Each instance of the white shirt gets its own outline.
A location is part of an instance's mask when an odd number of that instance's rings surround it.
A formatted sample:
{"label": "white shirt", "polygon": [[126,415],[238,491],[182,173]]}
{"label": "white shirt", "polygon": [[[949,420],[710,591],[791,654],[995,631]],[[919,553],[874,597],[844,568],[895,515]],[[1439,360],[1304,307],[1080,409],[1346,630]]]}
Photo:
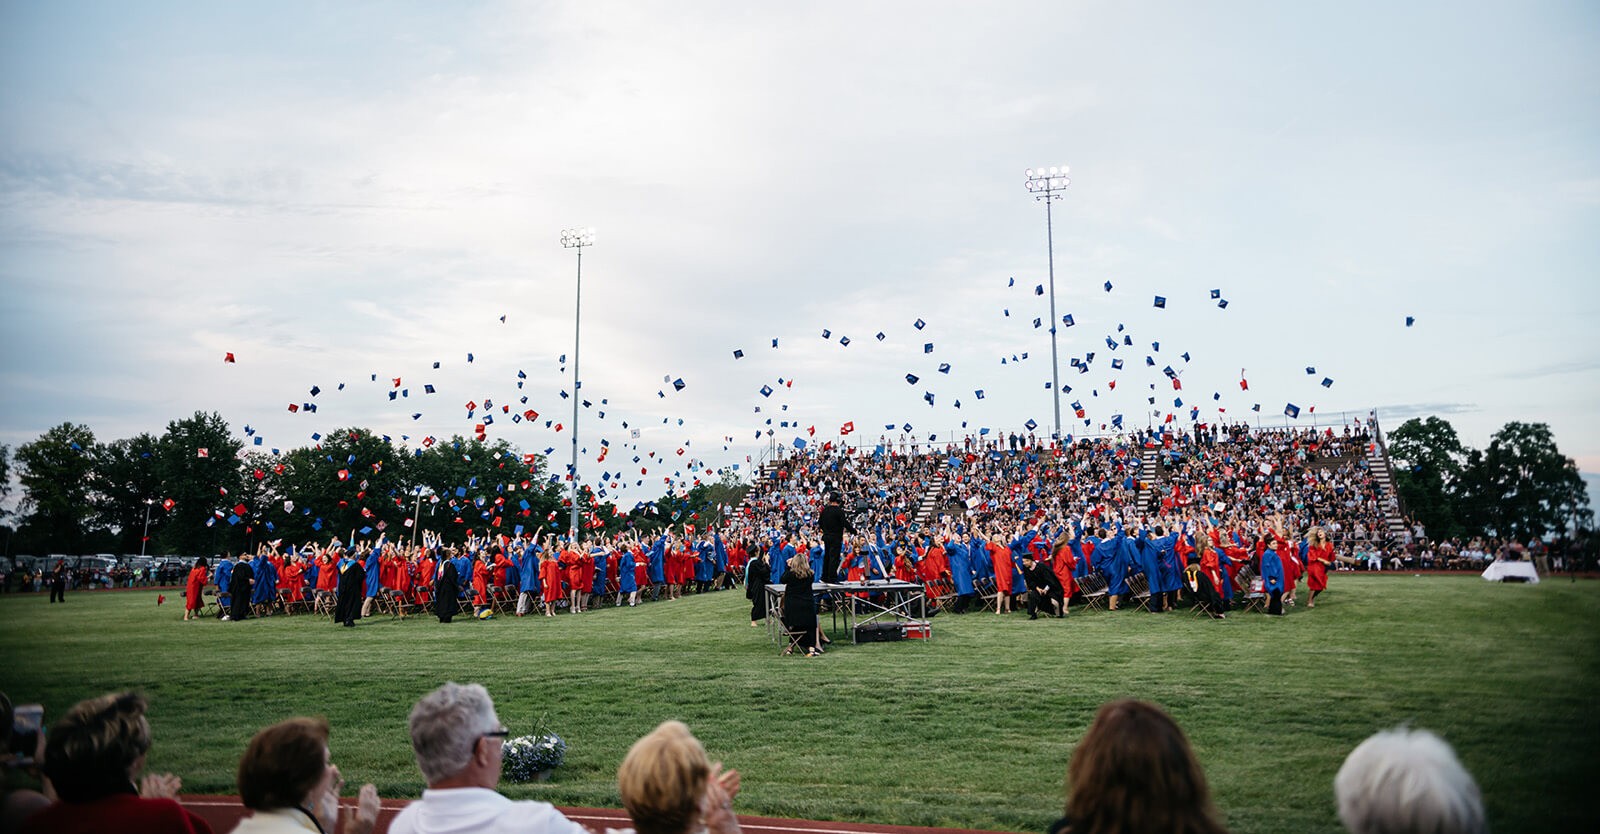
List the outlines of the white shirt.
{"label": "white shirt", "polygon": [[513,801],[492,790],[481,788],[453,788],[439,790],[429,789],[424,791],[421,799],[411,803],[399,813],[389,827],[390,834],[449,834],[475,832],[486,834],[512,833],[555,834],[588,834],[586,829],[567,818],[550,804],[536,801]]}
{"label": "white shirt", "polygon": [[320,828],[305,812],[297,808],[284,808],[265,811],[255,811],[253,816],[241,820],[230,834],[303,834],[303,832],[319,832]]}

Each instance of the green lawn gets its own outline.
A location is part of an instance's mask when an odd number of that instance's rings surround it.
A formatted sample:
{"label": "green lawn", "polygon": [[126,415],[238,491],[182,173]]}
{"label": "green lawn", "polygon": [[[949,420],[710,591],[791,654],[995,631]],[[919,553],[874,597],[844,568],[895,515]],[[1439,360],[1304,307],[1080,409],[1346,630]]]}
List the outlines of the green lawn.
{"label": "green lawn", "polygon": [[1535,586],[1489,584],[1475,577],[1338,575],[1319,608],[1278,619],[1235,615],[1222,623],[1176,614],[1072,614],[1066,622],[972,614],[934,619],[935,640],[837,647],[821,659],[780,658],[762,630],[749,628],[743,596],[730,592],[573,616],[454,623],[376,618],[350,630],[302,615],[242,623],[180,622],[179,599],[155,606],[155,592],[76,593],[66,605],[49,606],[44,595],[0,597],[0,686],[17,701],[43,701],[49,720],[81,697],[129,687],[149,693],[156,739],[151,766],[183,776],[186,792],[232,792],[236,760],[254,729],[292,714],[325,714],[333,721],[333,754],[350,782],[374,781],[386,796],[418,796],[422,786],[407,744],[406,714],[416,698],[446,679],[486,684],[507,726],[525,731],[543,714],[570,744],[568,763],[548,785],[505,787],[508,794],[576,805],[617,806],[614,771],[631,742],[667,717],[686,720],[713,755],[745,773],[741,813],[1040,832],[1060,813],[1066,762],[1099,704],[1129,695],[1162,703],[1189,732],[1231,829],[1238,832],[1335,832],[1331,778],[1349,749],[1375,730],[1406,722],[1437,731],[1453,744],[1485,792],[1494,831],[1599,830],[1600,806],[1583,796],[1600,778],[1600,582],[1554,580]]}

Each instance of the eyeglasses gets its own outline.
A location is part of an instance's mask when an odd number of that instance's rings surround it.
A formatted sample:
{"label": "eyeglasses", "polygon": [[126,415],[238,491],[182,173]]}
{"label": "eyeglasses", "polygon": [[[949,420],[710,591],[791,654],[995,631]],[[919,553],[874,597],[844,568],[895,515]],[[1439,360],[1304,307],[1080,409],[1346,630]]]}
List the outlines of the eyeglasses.
{"label": "eyeglasses", "polygon": [[507,729],[502,727],[501,729],[480,734],[480,738],[488,737],[498,739],[502,745],[511,732]]}

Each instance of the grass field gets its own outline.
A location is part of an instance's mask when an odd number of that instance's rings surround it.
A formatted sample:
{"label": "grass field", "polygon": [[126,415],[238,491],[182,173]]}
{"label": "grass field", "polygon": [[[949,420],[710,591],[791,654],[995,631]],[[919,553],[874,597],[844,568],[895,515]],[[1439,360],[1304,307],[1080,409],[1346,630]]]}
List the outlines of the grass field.
{"label": "grass field", "polygon": [[1237,832],[1338,832],[1330,783],[1345,754],[1367,734],[1405,722],[1437,731],[1453,744],[1484,790],[1494,831],[1600,830],[1600,807],[1587,796],[1600,776],[1600,582],[1554,580],[1535,586],[1495,585],[1473,577],[1338,575],[1317,609],[1278,619],[1249,614],[1218,622],[1177,614],[1073,614],[1065,621],[972,614],[934,619],[935,640],[837,647],[820,659],[779,658],[764,629],[748,628],[746,601],[735,591],[563,617],[456,622],[369,620],[351,631],[305,615],[239,623],[181,622],[177,599],[157,608],[154,591],[74,594],[67,605],[50,606],[43,595],[0,597],[0,686],[17,701],[43,701],[48,719],[87,695],[134,687],[150,695],[156,742],[150,765],[183,776],[186,792],[232,792],[236,759],[256,728],[292,714],[325,714],[333,721],[333,755],[351,782],[374,781],[386,796],[417,796],[423,785],[409,753],[405,721],[413,700],[446,679],[483,682],[508,727],[525,732],[543,714],[570,743],[568,762],[547,785],[505,787],[508,794],[564,804],[617,807],[614,771],[632,741],[666,718],[685,719],[713,755],[744,773],[741,813],[1041,832],[1060,812],[1066,762],[1099,704],[1129,695],[1162,703],[1189,732],[1231,829]]}

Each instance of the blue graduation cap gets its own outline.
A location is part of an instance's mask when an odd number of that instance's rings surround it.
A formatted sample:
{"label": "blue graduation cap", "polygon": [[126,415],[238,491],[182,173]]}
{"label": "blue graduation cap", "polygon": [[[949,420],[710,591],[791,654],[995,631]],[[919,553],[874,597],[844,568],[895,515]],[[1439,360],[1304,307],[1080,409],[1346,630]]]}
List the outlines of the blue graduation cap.
{"label": "blue graduation cap", "polygon": [[831,339],[831,331],[828,329],[823,329],[821,332],[821,337],[825,339]]}
{"label": "blue graduation cap", "polygon": [[1114,350],[1118,347],[1118,343],[1112,336],[1107,336],[1105,340],[1107,345],[1109,349]]}
{"label": "blue graduation cap", "polygon": [[924,392],[924,399],[930,406],[934,404],[935,396],[932,392]]}
{"label": "blue graduation cap", "polygon": [[1228,305],[1228,301],[1226,299],[1218,300],[1218,304],[1217,306],[1221,309],[1226,309]]}
{"label": "blue graduation cap", "polygon": [[1132,346],[1133,342],[1132,343],[1131,335],[1125,334],[1123,340],[1123,344],[1126,346]]}
{"label": "blue graduation cap", "polygon": [[1409,315],[1405,317],[1405,327],[1412,327],[1415,321],[1414,317]]}
{"label": "blue graduation cap", "polygon": [[1156,363],[1152,357],[1147,355],[1146,359],[1146,363],[1147,367],[1154,367]]}
{"label": "blue graduation cap", "polygon": [[807,445],[807,441],[803,438],[796,436],[792,442],[795,449],[805,449]]}
{"label": "blue graduation cap", "polygon": [[388,392],[388,399],[392,401],[397,400],[398,392],[392,390]]}
{"label": "blue graduation cap", "polygon": [[929,343],[925,343],[924,348],[924,354],[932,354],[934,347],[933,343]]}
{"label": "blue graduation cap", "polygon": [[1316,371],[1315,367],[1311,366],[1307,366],[1305,370],[1307,375],[1315,375]]}
{"label": "blue graduation cap", "polygon": [[839,341],[840,341],[841,346],[848,346],[851,340],[846,336],[841,336]]}
{"label": "blue graduation cap", "polygon": [[1210,291],[1210,298],[1214,300],[1220,299],[1221,295],[1221,291],[1219,288],[1215,288]]}
{"label": "blue graduation cap", "polygon": [[1015,277],[1009,277],[1007,287],[1009,288],[1015,285]]}
{"label": "blue graduation cap", "polygon": [[1037,317],[1033,319],[1033,327],[1037,329],[1042,326],[1042,319]]}
{"label": "blue graduation cap", "polygon": [[1185,362],[1189,362],[1191,358],[1189,352],[1185,352],[1181,354],[1182,358]]}
{"label": "blue graduation cap", "polygon": [[735,349],[733,352],[733,357],[736,359],[742,358],[744,355],[742,349]]}
{"label": "blue graduation cap", "polygon": [[317,396],[321,391],[320,387],[314,385],[310,390],[310,396]]}
{"label": "blue graduation cap", "polygon": [[1112,367],[1119,370],[1123,368],[1124,366],[1123,360],[1120,358],[1116,358],[1112,360]]}
{"label": "blue graduation cap", "polygon": [[981,400],[985,398],[985,391],[982,389],[978,389],[974,391],[976,399]]}
{"label": "blue graduation cap", "polygon": [[1037,422],[1030,418],[1025,424],[1026,428],[1030,431],[1034,431],[1037,427]]}
{"label": "blue graduation cap", "polygon": [[1291,403],[1292,404],[1287,404],[1284,410],[1285,415],[1291,418],[1297,418],[1300,410],[1299,407]]}
{"label": "blue graduation cap", "polygon": [[938,367],[938,372],[948,374],[951,367],[949,363],[941,363]]}
{"label": "blue graduation cap", "polygon": [[441,363],[439,361],[435,361],[431,364],[433,369],[438,369],[441,367]]}
{"label": "blue graduation cap", "polygon": [[907,432],[911,431],[913,427],[910,423],[907,423],[902,426],[902,430]]}
{"label": "blue graduation cap", "polygon": [[344,390],[345,386],[345,383],[340,382],[337,387],[337,390]]}
{"label": "blue graduation cap", "polygon": [[676,392],[677,391],[681,391],[687,384],[680,378],[675,378],[672,384]]}
{"label": "blue graduation cap", "polygon": [[1062,322],[1065,327],[1070,327],[1074,326],[1075,322],[1071,314],[1065,314],[1062,319]]}
{"label": "blue graduation cap", "polygon": [[918,330],[925,329],[926,323],[923,319],[919,318],[914,323],[914,327]]}
{"label": "blue graduation cap", "polygon": [[1260,410],[1260,405],[1261,404],[1257,403],[1252,406],[1252,411],[1259,412]]}
{"label": "blue graduation cap", "polygon": [[1322,387],[1331,388],[1333,382],[1332,378],[1324,377],[1321,382]]}
{"label": "blue graduation cap", "polygon": [[1109,293],[1113,287],[1112,282],[1106,281],[1104,284],[1104,290]]}
{"label": "blue graduation cap", "polygon": [[253,444],[257,446],[263,445],[263,438],[259,436],[253,437]]}
{"label": "blue graduation cap", "polygon": [[771,341],[771,347],[775,349],[778,347],[778,339],[774,337]]}
{"label": "blue graduation cap", "polygon": [[1154,297],[1154,308],[1164,309],[1166,304],[1166,298],[1158,295]]}
{"label": "blue graduation cap", "polygon": [[1214,401],[1220,400],[1220,393],[1215,391],[1213,397]]}
{"label": "blue graduation cap", "polygon": [[882,341],[886,339],[886,334],[880,331],[874,336],[878,341]]}
{"label": "blue graduation cap", "polygon": [[769,397],[774,392],[770,385],[763,385],[760,392],[763,397]]}
{"label": "blue graduation cap", "polygon": [[1042,296],[1044,293],[1044,288],[1042,284],[1040,285],[1036,285],[1035,292],[1035,296]]}
{"label": "blue graduation cap", "polygon": [[913,385],[917,383],[919,378],[916,375],[908,373],[905,377],[907,383]]}
{"label": "blue graduation cap", "polygon": [[467,353],[467,362],[471,364],[474,360],[474,357],[472,353]]}
{"label": "blue graduation cap", "polygon": [[1155,352],[1159,352],[1159,341],[1153,341],[1152,344],[1152,350]]}

